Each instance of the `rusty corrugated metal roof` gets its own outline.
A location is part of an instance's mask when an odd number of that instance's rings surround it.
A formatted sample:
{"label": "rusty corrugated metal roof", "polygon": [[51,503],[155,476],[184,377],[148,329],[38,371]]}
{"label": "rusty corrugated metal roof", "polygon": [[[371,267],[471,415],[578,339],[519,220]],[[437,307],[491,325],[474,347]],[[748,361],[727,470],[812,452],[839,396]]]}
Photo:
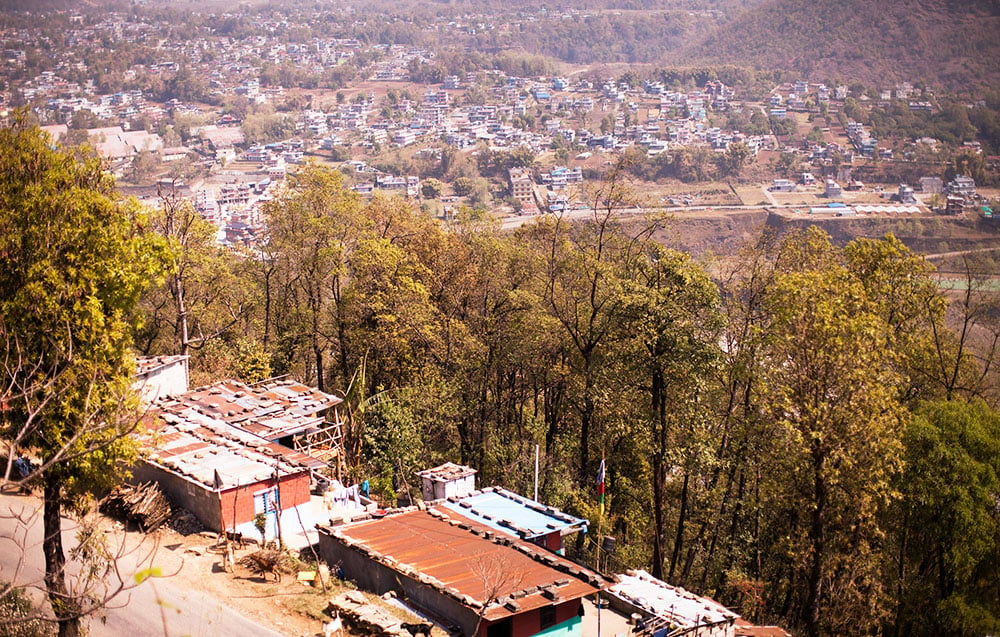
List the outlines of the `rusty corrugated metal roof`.
{"label": "rusty corrugated metal roof", "polygon": [[340,398],[294,381],[281,381],[255,386],[249,386],[235,380],[223,380],[213,384],[191,390],[181,395],[159,399],[155,408],[164,413],[181,413],[190,410],[233,424],[260,436],[271,440],[304,431],[322,424],[323,418],[320,413],[342,402]]}
{"label": "rusty corrugated metal roof", "polygon": [[580,598],[596,592],[602,584],[602,578],[594,572],[533,544],[511,538],[459,516],[451,518],[445,508],[432,508],[428,510],[411,510],[376,519],[326,529],[330,536],[410,578],[432,587],[482,614],[487,620],[494,621],[544,606]]}
{"label": "rusty corrugated metal roof", "polygon": [[151,415],[147,420],[145,431],[138,437],[147,461],[185,476],[213,489],[216,471],[222,481],[221,491],[273,478],[276,472],[281,476],[298,474],[323,466],[322,462],[302,453],[271,442],[222,420],[209,417],[190,408]]}

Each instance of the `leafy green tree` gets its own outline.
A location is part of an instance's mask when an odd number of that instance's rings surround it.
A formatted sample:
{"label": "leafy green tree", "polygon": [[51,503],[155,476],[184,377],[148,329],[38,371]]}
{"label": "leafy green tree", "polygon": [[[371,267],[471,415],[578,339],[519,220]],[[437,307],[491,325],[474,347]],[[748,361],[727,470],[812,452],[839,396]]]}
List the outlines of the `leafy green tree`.
{"label": "leafy green tree", "polygon": [[734,142],[729,145],[726,151],[724,162],[726,174],[733,175],[738,175],[742,168],[748,164],[752,157],[749,147],[743,142]]}
{"label": "leafy green tree", "polygon": [[137,184],[148,183],[155,175],[160,166],[159,156],[155,151],[143,150],[138,153],[133,159],[129,177],[131,181]]}
{"label": "leafy green tree", "polygon": [[468,177],[459,177],[452,183],[454,191],[457,196],[467,196],[471,194],[475,186],[475,181]]}
{"label": "leafy green tree", "polygon": [[294,119],[289,115],[281,113],[276,113],[272,107],[265,105],[252,113],[248,114],[242,123],[241,127],[247,142],[253,144],[274,142],[286,139],[294,133],[295,127]]}
{"label": "leafy green tree", "polygon": [[699,475],[699,463],[707,460],[707,455],[696,450],[708,448],[704,424],[708,419],[709,402],[702,400],[719,354],[715,335],[720,326],[718,291],[705,273],[686,254],[653,245],[647,247],[645,259],[638,260],[624,283],[622,338],[632,341],[626,355],[635,367],[626,374],[628,384],[640,381],[647,395],[643,403],[648,406],[649,438],[648,445],[652,475],[653,536],[652,565],[654,576],[662,577],[666,554],[668,483],[673,475],[680,474],[682,483],[675,537],[667,577],[673,582],[678,578],[691,502],[692,478]]}
{"label": "leafy green tree", "polygon": [[1000,415],[981,401],[952,400],[921,404],[905,433],[907,467],[897,483],[903,495],[897,533],[899,553],[896,572],[899,597],[895,620],[895,635],[987,635],[1000,631],[1000,595],[996,588],[996,575],[1000,569],[1000,513],[996,506],[1000,493]]}
{"label": "leafy green tree", "polygon": [[[337,317],[348,279],[345,261],[356,244],[365,221],[357,214],[360,209],[358,198],[345,185],[339,173],[329,168],[309,164],[290,177],[289,188],[280,196],[267,203],[264,209],[268,224],[267,253],[272,256],[278,276],[268,282],[274,287],[264,293],[273,298],[272,291],[282,294],[285,310],[281,316],[271,315],[266,320],[280,320],[284,339],[295,349],[306,344],[311,354],[311,362],[303,367],[307,378],[315,381],[321,390],[327,386],[327,362],[332,336],[341,333],[336,328],[329,330],[331,316]],[[343,339],[338,338],[341,360],[346,356]]]}
{"label": "leafy green tree", "polygon": [[429,178],[431,179],[425,179],[421,184],[421,195],[426,198],[431,199],[439,198],[443,190],[443,184],[437,179]]}
{"label": "leafy green tree", "polygon": [[615,211],[635,205],[635,195],[620,164],[613,167],[606,178],[588,194],[593,216],[584,223],[569,225],[561,218],[538,223],[531,238],[545,260],[537,275],[543,306],[566,341],[566,364],[570,367],[579,385],[575,405],[578,428],[576,466],[577,485],[582,488],[589,486],[597,466],[592,461],[592,439],[603,411],[608,405],[611,397],[597,390],[612,344],[619,333],[617,329],[623,308],[621,301],[621,279],[626,261],[634,255],[635,241],[619,228],[614,218]]}
{"label": "leafy green tree", "polygon": [[176,353],[187,355],[207,342],[223,336],[243,319],[255,300],[240,284],[233,266],[238,263],[233,254],[219,247],[216,241],[217,229],[200,215],[188,201],[182,200],[170,193],[164,193],[162,206],[149,214],[151,228],[170,245],[170,268],[162,285],[151,287],[143,297],[142,306],[146,320],[136,337],[140,350],[147,354]]}
{"label": "leafy green tree", "polygon": [[897,359],[899,375],[909,381],[900,385],[900,399],[910,401],[916,396],[927,396],[937,390],[928,379],[927,360],[933,350],[933,334],[943,328],[945,302],[931,276],[934,267],[925,259],[908,248],[891,233],[880,239],[856,238],[844,247],[843,252],[846,267],[859,279],[887,328],[886,335],[890,347],[900,355]]}
{"label": "leafy green tree", "polygon": [[779,498],[795,509],[778,515],[793,515],[797,524],[777,526],[776,549],[790,556],[786,585],[795,610],[810,635],[857,630],[878,621],[885,609],[878,560],[874,558],[882,532],[878,521],[892,494],[891,479],[901,464],[901,425],[905,414],[894,393],[899,381],[887,326],[860,281],[837,261],[838,254],[824,234],[814,231],[795,241],[785,255],[791,270],[778,272],[766,303],[771,318],[766,337],[766,360],[760,396],[783,442],[771,471],[788,485],[772,484]]}
{"label": "leafy green tree", "polygon": [[11,126],[0,130],[0,325],[4,346],[2,435],[12,453],[35,454],[42,462],[35,478],[43,485],[43,519],[46,592],[61,636],[79,635],[81,618],[98,610],[102,600],[82,597],[68,586],[60,516],[66,509],[82,506],[93,493],[114,485],[136,453],[128,435],[139,422],[131,386],[134,370],[131,348],[139,294],[160,269],[161,243],[143,232],[144,218],[134,206],[119,200],[98,158],[51,145],[45,135],[16,118]]}

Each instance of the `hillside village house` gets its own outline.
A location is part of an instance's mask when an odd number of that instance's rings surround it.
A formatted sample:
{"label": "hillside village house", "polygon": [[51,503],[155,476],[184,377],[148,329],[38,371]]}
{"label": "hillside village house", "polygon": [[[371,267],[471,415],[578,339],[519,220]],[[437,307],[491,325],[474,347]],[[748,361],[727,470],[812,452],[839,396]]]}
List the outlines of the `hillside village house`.
{"label": "hillside village house", "polygon": [[[322,468],[323,463],[301,453],[270,442],[219,419],[209,417],[191,408],[152,413],[141,438],[142,458],[133,471],[134,480],[156,482],[173,503],[192,512],[205,527],[220,532],[224,529],[254,537],[259,536],[254,519],[259,513],[264,516],[265,538],[269,540],[307,530],[315,523],[310,508],[311,473]],[[305,529],[299,529],[299,517],[306,518]]]}
{"label": "hillside village house", "polygon": [[735,624],[739,616],[713,600],[695,595],[682,588],[671,586],[640,569],[615,576],[616,581],[606,589],[604,594],[612,608],[628,616],[636,614],[642,617],[641,624],[644,633],[653,637],[666,637],[670,635],[689,635],[693,637],[735,637]]}
{"label": "hillside village house", "polygon": [[454,514],[518,539],[526,540],[560,554],[564,551],[564,537],[581,531],[586,534],[588,522],[500,487],[487,487],[480,490],[475,489],[475,469],[450,463],[416,473],[422,478],[422,491],[424,502],[433,502]]}
{"label": "hillside village house", "polygon": [[630,570],[625,573],[614,575],[614,581],[601,593],[609,602],[611,609],[629,617],[638,618],[633,633],[657,637],[685,636],[690,637],[790,637],[789,633],[777,626],[756,626],[712,599],[694,594],[680,587],[671,586],[642,570]]}
{"label": "hillside village house", "polygon": [[[334,409],[341,399],[293,381],[277,381],[251,386],[230,379],[192,390],[187,390],[186,356],[140,360],[137,387],[150,402],[140,440],[142,456],[133,473],[135,481],[156,481],[173,502],[191,511],[206,527],[218,531],[224,529],[256,536],[255,516],[264,515],[266,539],[305,534],[315,526],[317,512],[310,502],[311,485],[338,472],[341,456],[339,420]],[[332,413],[332,423],[327,421],[327,413]]]}
{"label": "hillside village house", "polygon": [[319,554],[328,564],[342,568],[346,576],[364,589],[380,595],[392,591],[417,608],[443,619],[463,635],[481,637],[582,636],[583,597],[596,593],[606,581],[596,573],[530,543],[516,539],[457,515],[445,507],[433,506],[424,510],[415,507],[367,520],[319,530]]}

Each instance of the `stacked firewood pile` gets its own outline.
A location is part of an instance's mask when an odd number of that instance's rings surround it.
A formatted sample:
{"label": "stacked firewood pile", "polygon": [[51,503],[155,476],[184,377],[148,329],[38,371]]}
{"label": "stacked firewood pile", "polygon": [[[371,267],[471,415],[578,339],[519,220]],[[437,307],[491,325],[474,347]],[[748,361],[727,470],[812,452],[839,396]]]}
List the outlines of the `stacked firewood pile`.
{"label": "stacked firewood pile", "polygon": [[240,559],[238,563],[255,574],[260,576],[266,581],[268,574],[273,574],[276,582],[280,582],[282,574],[291,572],[294,566],[294,560],[286,552],[273,549],[261,549]]}
{"label": "stacked firewood pile", "polygon": [[169,502],[157,485],[153,481],[137,485],[124,485],[117,488],[110,494],[103,504],[102,509],[105,513],[122,519],[138,523],[141,529],[148,532],[157,528],[171,518],[171,507]]}

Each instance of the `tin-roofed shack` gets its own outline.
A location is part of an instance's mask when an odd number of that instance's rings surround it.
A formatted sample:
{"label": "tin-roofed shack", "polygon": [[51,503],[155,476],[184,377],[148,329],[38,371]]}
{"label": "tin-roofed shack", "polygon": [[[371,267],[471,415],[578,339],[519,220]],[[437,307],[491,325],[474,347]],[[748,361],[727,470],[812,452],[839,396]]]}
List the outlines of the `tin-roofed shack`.
{"label": "tin-roofed shack", "polygon": [[713,600],[693,594],[683,588],[671,586],[640,569],[615,576],[617,582],[608,587],[605,592],[613,609],[626,615],[636,613],[643,617],[643,634],[659,637],[682,634],[700,637],[734,637],[738,615]]}
{"label": "tin-roofed shack", "polygon": [[223,380],[173,397],[173,402],[157,404],[162,409],[169,410],[174,404],[192,408],[204,414],[238,426],[273,442],[295,448],[298,439],[308,433],[323,428],[325,424],[339,425],[339,418],[335,408],[344,401],[338,397],[295,381],[274,381],[250,386],[235,380]]}
{"label": "tin-roofed shack", "polygon": [[449,499],[440,503],[437,508],[449,514],[457,514],[501,532],[529,541],[561,554],[564,547],[564,536],[582,531],[586,533],[588,521],[565,513],[553,507],[546,506],[528,498],[499,487],[488,487],[479,491],[475,491],[463,497]]}
{"label": "tin-roofed shack", "polygon": [[[311,472],[326,466],[321,461],[269,441],[222,420],[204,415],[193,409],[174,406],[170,411],[152,411],[139,438],[143,453],[141,461],[132,471],[135,481],[156,481],[173,502],[189,510],[208,528],[220,532],[222,528],[257,536],[254,519],[257,514],[265,515],[267,540],[277,537],[279,518],[284,516],[283,527],[299,518],[295,510],[299,507],[307,509],[310,502]],[[297,530],[297,520],[292,529]]]}
{"label": "tin-roofed shack", "polygon": [[[283,514],[292,533],[302,533],[300,518],[311,528],[315,517],[309,509],[311,483],[316,477],[333,478],[339,471],[342,452],[339,418],[335,409],[342,399],[294,381],[274,381],[251,386],[230,379],[185,392],[165,391],[154,386],[164,379],[147,374],[165,362],[147,359],[140,362],[139,377],[150,379],[147,390],[160,396],[149,409],[144,433],[140,437],[144,458],[134,472],[136,479],[156,481],[175,503],[192,511],[206,527],[220,532],[223,528],[256,535],[254,520],[259,513],[265,516],[268,540],[277,536]],[[332,423],[326,420],[332,412]]]}
{"label": "tin-roofed shack", "polygon": [[476,470],[469,467],[448,462],[438,466],[415,473],[422,479],[422,496],[425,501],[431,501],[454,497],[462,497],[474,491]]}
{"label": "tin-roofed shack", "polygon": [[572,516],[500,487],[488,487],[476,490],[475,477],[476,471],[469,467],[448,462],[437,467],[417,472],[422,480],[422,494],[425,502],[435,502],[439,504],[442,512],[461,515],[475,522],[520,539],[525,539],[555,552],[562,553],[564,536],[581,531],[586,532],[588,521]]}
{"label": "tin-roofed shack", "polygon": [[364,589],[379,594],[394,590],[414,605],[458,627],[463,635],[482,637],[526,637],[534,635],[582,635],[582,599],[606,583],[598,574],[541,548],[457,516],[451,517],[440,509],[411,509],[378,518],[341,526],[320,528],[319,553],[331,566],[340,565],[346,575]]}

